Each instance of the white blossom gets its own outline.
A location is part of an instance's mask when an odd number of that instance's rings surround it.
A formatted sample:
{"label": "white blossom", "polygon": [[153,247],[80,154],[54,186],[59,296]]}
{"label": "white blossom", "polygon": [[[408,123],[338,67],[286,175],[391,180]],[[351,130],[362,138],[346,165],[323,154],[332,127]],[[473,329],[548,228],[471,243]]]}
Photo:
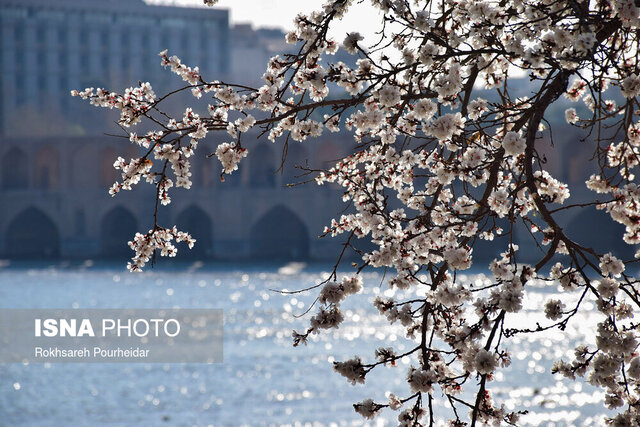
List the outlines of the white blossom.
{"label": "white blossom", "polygon": [[610,274],[615,278],[620,277],[625,268],[624,264],[617,258],[610,253],[608,253],[600,258],[600,262],[599,266],[603,275],[606,276]]}
{"label": "white blossom", "polygon": [[354,54],[357,52],[358,42],[364,39],[358,32],[354,32],[347,34],[343,42],[343,46],[346,51],[352,54]]}
{"label": "white blossom", "polygon": [[626,98],[634,98],[640,94],[640,77],[634,73],[633,73],[623,79],[620,84],[622,93]]}
{"label": "white blossom", "polygon": [[545,316],[551,320],[556,320],[560,319],[565,308],[564,304],[558,300],[550,299],[545,305]]}
{"label": "white blossom", "polygon": [[373,419],[377,414],[380,409],[379,405],[375,404],[372,399],[365,399],[365,400],[354,405],[355,411],[362,416],[367,419]]}
{"label": "white blossom", "polygon": [[575,109],[576,108],[570,108],[566,110],[565,111],[565,118],[568,124],[575,124],[579,119],[579,118]]}
{"label": "white blossom", "polygon": [[495,354],[491,352],[484,349],[480,349],[476,354],[474,360],[474,367],[476,371],[480,374],[489,374],[493,373],[497,366],[497,363]]}
{"label": "white blossom", "polygon": [[216,150],[216,155],[220,161],[222,165],[224,173],[229,174],[238,169],[238,164],[242,158],[247,156],[249,150],[237,147],[234,143],[221,143]]}
{"label": "white blossom", "polygon": [[[295,345],[308,343],[312,334],[335,334],[345,318],[358,319],[348,305],[365,286],[377,294],[372,304],[399,335],[416,345],[400,347],[390,342],[376,348],[372,362],[365,354],[333,365],[351,384],[360,384],[381,365],[392,367],[410,360],[404,394],[387,394],[388,404],[366,399],[354,405],[355,411],[372,420],[385,406],[398,411],[399,426],[417,426],[431,410],[424,403],[447,394],[462,423],[475,419],[478,425],[520,424],[518,409],[508,410],[501,400],[468,376],[477,374],[490,382],[498,369],[509,366],[511,336],[553,328],[561,330],[591,303],[599,315],[592,341],[578,343],[569,361],[557,361],[552,371],[571,379],[582,377],[601,390],[603,403],[618,412],[607,421],[615,425],[638,425],[640,369],[636,312],[638,285],[633,260],[615,256],[598,245],[590,248],[584,235],[566,230],[566,222],[585,207],[595,207],[625,230],[621,240],[640,258],[640,187],[636,181],[640,164],[640,129],[636,97],[640,96],[637,29],[640,25],[639,9],[632,0],[581,3],[577,8],[561,2],[444,1],[440,6],[397,0],[373,0],[368,4],[380,11],[381,22],[365,22],[380,34],[380,43],[366,50],[361,33],[349,31],[343,41],[330,38],[335,23],[352,12],[353,0],[326,2],[319,11],[298,14],[284,41],[297,46],[268,60],[258,88],[213,80],[166,50],[160,53],[160,65],[179,77],[175,93],[191,94],[188,103],[174,117],[146,81],[118,93],[91,87],[71,93],[95,106],[118,110],[120,127],[144,126],[144,130],[127,129],[125,141],[142,150],[139,156],[116,158],[113,165],[120,175],[108,190],[113,197],[144,182],[149,183],[159,210],[180,196],[175,187],[192,188],[200,169],[191,167],[214,153],[222,165],[221,179],[239,168],[254,135],[262,134],[286,154],[292,144],[303,144],[314,153],[316,140],[347,130],[354,137],[328,167],[315,154],[303,166],[311,181],[338,189],[346,208],[326,222],[323,237],[343,239],[334,269],[326,280],[307,290],[315,304],[306,329],[291,334]],[[160,225],[155,215],[153,229],[133,237],[130,270],[139,271],[156,255],[176,257],[177,242],[196,243],[187,232]],[[562,295],[539,304],[548,321],[530,322],[518,315],[531,300],[528,294],[538,286],[556,288]],[[593,198],[579,192],[575,202],[567,203],[576,177],[588,171],[586,186]],[[213,133],[223,137],[213,153],[202,152],[203,141]],[[499,256],[485,264],[478,243],[489,243]],[[335,60],[339,47],[360,57],[349,64]],[[553,157],[560,151],[573,155],[570,171]],[[557,131],[557,121],[571,123],[580,136]],[[462,271],[485,266],[492,275],[480,278]],[[384,269],[384,281],[369,279],[369,269]],[[585,106],[564,107],[565,102],[581,102]],[[523,238],[525,251],[512,243]],[[598,225],[591,233],[608,233]],[[620,103],[618,89],[626,99]]]}
{"label": "white blossom", "polygon": [[503,137],[502,142],[502,146],[505,150],[505,154],[513,156],[517,156],[525,152],[526,143],[523,137],[521,137],[517,132],[510,131]]}
{"label": "white blossom", "polygon": [[378,97],[380,104],[386,107],[392,107],[399,103],[401,99],[400,94],[400,90],[396,86],[388,85],[384,85],[378,92]]}

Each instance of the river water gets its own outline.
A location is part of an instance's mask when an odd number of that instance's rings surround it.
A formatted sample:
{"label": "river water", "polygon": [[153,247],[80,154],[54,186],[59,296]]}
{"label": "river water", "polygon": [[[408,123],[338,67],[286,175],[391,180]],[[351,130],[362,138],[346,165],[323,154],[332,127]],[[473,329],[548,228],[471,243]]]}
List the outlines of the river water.
{"label": "river water", "polygon": [[[332,361],[349,358],[356,354],[371,361],[376,347],[393,346],[400,350],[411,347],[398,328],[387,323],[370,303],[379,294],[391,295],[381,272],[365,272],[365,290],[345,302],[346,322],[337,330],[314,337],[306,347],[294,348],[291,344],[291,329],[303,330],[311,315],[299,317],[313,301],[315,292],[287,296],[269,289],[301,289],[317,283],[325,276],[321,266],[287,265],[185,265],[159,268],[140,274],[128,274],[121,265],[94,265],[90,263],[75,266],[34,264],[6,265],[0,269],[0,308],[222,308],[224,312],[224,364],[0,364],[0,424],[8,426],[116,426],[359,425],[366,424],[350,405],[367,397],[386,402],[385,391],[406,396],[404,380],[409,361],[404,359],[396,368],[378,368],[368,375],[367,385],[353,386],[332,370]],[[512,366],[499,372],[488,388],[509,407],[529,410],[522,420],[523,425],[566,426],[603,425],[603,394],[582,381],[573,382],[549,374],[555,359],[572,354],[573,345],[581,340],[594,341],[590,333],[600,317],[593,311],[575,317],[564,333],[552,330],[541,335],[511,339]],[[533,325],[544,317],[539,309],[546,298],[557,297],[568,303],[574,296],[557,294],[556,287],[535,288],[527,295],[524,312],[512,320],[520,326]],[[387,410],[371,425],[393,425],[397,414]],[[469,274],[462,280],[482,280],[482,275]],[[436,406],[443,406],[436,394]]]}

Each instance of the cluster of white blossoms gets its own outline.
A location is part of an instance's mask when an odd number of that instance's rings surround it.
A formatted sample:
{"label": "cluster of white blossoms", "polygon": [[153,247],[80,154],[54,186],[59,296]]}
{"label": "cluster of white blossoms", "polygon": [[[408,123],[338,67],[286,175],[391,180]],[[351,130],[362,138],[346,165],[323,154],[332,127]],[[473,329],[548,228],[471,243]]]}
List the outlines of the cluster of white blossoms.
{"label": "cluster of white blossoms", "polygon": [[[180,62],[182,61],[176,56],[167,57],[168,51],[166,49],[158,54],[161,58],[161,63],[164,68],[169,67],[173,73],[178,75],[186,82],[193,86],[198,84],[200,81],[199,67],[192,68]],[[199,91],[193,94],[198,98],[202,95]]]}
{"label": "cluster of white blossoms", "polygon": [[154,174],[150,172],[152,167],[152,162],[147,159],[131,159],[128,164],[123,157],[118,157],[112,166],[117,170],[121,170],[122,182],[116,182],[109,188],[109,193],[113,196],[122,190],[131,190],[133,185],[137,184],[141,178],[152,180],[154,179]]}
{"label": "cluster of white blossoms", "polygon": [[114,108],[120,110],[121,115],[119,120],[119,124],[126,127],[138,124],[145,113],[151,109],[157,98],[151,86],[148,82],[141,83],[136,87],[127,88],[122,95],[100,88],[94,89],[93,87],[87,88],[81,91],[75,90],[71,90],[71,96],[78,96],[83,99],[89,99],[91,105],[113,109]]}
{"label": "cluster of white blossoms", "polygon": [[295,331],[293,332],[294,340],[296,345],[300,342],[306,342],[307,336],[311,333],[318,333],[320,329],[324,329],[337,328],[344,320],[344,316],[340,308],[340,303],[349,296],[358,293],[362,288],[362,279],[359,275],[354,277],[345,277],[339,282],[328,282],[324,284],[317,299],[321,304],[317,312],[310,320],[310,326],[304,334],[300,334]]}
{"label": "cluster of white blossoms", "polygon": [[524,153],[526,147],[526,143],[524,138],[517,133],[509,130],[502,140],[502,146],[507,154],[513,156],[517,156]]}
{"label": "cluster of white blossoms", "polygon": [[348,379],[352,384],[361,383],[365,383],[365,377],[367,370],[363,365],[360,358],[357,356],[352,359],[342,362],[334,362],[334,369],[339,373]]}
{"label": "cluster of white blossoms", "polygon": [[[636,182],[640,158],[640,61],[638,55],[640,11],[633,0],[608,0],[579,3],[561,0],[488,1],[454,0],[415,2],[400,0],[367,0],[384,18],[378,31],[383,41],[374,46],[355,30],[338,42],[328,36],[332,23],[348,13],[353,0],[327,0],[320,11],[298,15],[285,41],[296,45],[296,52],[271,58],[262,77],[263,85],[253,88],[206,80],[197,67],[189,67],[163,50],[160,63],[187,84],[180,90],[193,94],[194,104],[179,118],[170,118],[161,110],[165,97],[157,97],[147,82],[126,90],[123,95],[95,88],[73,93],[97,106],[120,109],[122,126],[133,126],[148,118],[154,129],[140,136],[132,131],[128,139],[146,152],[141,158],[115,161],[123,179],[111,189],[112,194],[146,180],[155,187],[157,205],[170,203],[169,188],[191,186],[190,158],[198,153],[197,144],[211,132],[225,132],[228,138],[215,149],[224,176],[237,170],[249,152],[241,145],[246,133],[257,127],[271,143],[306,142],[329,132],[351,131],[355,139],[349,155],[325,170],[311,170],[318,184],[338,185],[349,208],[327,225],[323,234],[344,239],[344,246],[332,275],[319,286],[317,310],[305,331],[293,333],[294,345],[308,342],[309,335],[340,326],[348,314],[340,306],[364,286],[360,272],[366,267],[386,269],[389,286],[411,295],[405,299],[376,297],[374,305],[390,323],[398,323],[413,346],[402,351],[381,346],[371,358],[361,355],[333,365],[352,384],[362,384],[378,365],[394,366],[399,358],[410,358],[411,368],[404,375],[411,392],[367,399],[353,406],[364,418],[372,418],[384,410],[398,411],[398,425],[411,426],[446,418],[450,426],[517,424],[520,413],[496,402],[488,386],[497,370],[510,364],[509,337],[568,325],[585,301],[592,300],[602,317],[594,345],[576,347],[573,362],[559,361],[553,370],[570,378],[581,376],[606,391],[606,406],[623,409],[611,420],[617,426],[640,425],[640,359],[637,354],[638,324],[633,318],[640,306],[638,281],[632,274],[640,254],[640,188]],[[576,200],[568,186],[550,173],[540,142],[559,137],[549,129],[549,108],[559,99],[582,103],[565,110],[564,121],[587,130],[583,145],[593,149],[593,174],[585,184],[599,198],[587,201]],[[593,205],[625,227],[624,244],[636,245],[636,258],[627,259],[609,248],[587,247],[581,236],[567,235],[559,212],[573,211]],[[546,325],[513,324],[530,286],[556,282],[565,293],[580,293],[577,306],[555,299],[545,302]],[[194,242],[188,235],[156,224],[147,235],[138,234],[130,245],[136,251],[130,269],[139,270],[155,255],[175,256],[172,240]],[[493,276],[481,285],[463,280],[457,271],[483,266],[476,258],[480,241],[487,241],[503,252],[485,266]],[[515,69],[533,82],[528,98],[511,96]],[[338,281],[344,254],[352,249],[361,257],[354,274]],[[532,243],[525,252],[515,242],[517,229],[528,229]],[[350,65],[330,59],[340,49],[359,57]],[[434,414],[433,399],[447,399],[454,412]],[[365,239],[374,245],[373,250],[359,250],[355,239]],[[474,390],[475,398],[467,399],[464,390]]]}
{"label": "cluster of white blossoms", "polygon": [[150,230],[147,234],[136,233],[134,240],[127,243],[131,249],[135,251],[135,255],[127,266],[130,271],[134,272],[138,272],[153,258],[156,251],[160,252],[161,256],[175,257],[178,251],[171,241],[182,242],[186,242],[189,248],[192,248],[196,241],[189,233],[179,231],[174,227],[170,229],[158,228]]}
{"label": "cluster of white blossoms", "polygon": [[248,154],[248,149],[236,149],[236,145],[233,143],[223,143],[218,146],[215,153],[222,165],[223,171],[226,174],[231,174],[233,171],[238,169],[238,164],[242,158]]}

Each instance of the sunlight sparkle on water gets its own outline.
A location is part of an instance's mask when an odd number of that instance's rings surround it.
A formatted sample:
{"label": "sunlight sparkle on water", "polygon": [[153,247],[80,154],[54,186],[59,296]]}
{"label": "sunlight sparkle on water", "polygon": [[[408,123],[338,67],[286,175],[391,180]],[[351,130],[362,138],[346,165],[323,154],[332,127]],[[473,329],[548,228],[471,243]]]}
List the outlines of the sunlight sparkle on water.
{"label": "sunlight sparkle on water", "polygon": [[[390,325],[371,304],[377,294],[400,297],[401,292],[391,292],[378,272],[364,272],[365,284],[363,292],[344,302],[348,314],[341,328],[310,336],[307,346],[292,347],[291,330],[305,330],[313,311],[299,318],[315,299],[316,290],[294,295],[284,295],[269,289],[302,289],[322,282],[328,273],[303,270],[295,274],[281,274],[275,269],[245,273],[222,270],[209,270],[203,266],[187,273],[183,270],[124,275],[121,270],[83,267],[82,271],[47,269],[5,269],[0,279],[3,307],[87,307],[118,308],[135,301],[139,308],[165,306],[223,308],[225,317],[224,363],[211,365],[62,365],[0,365],[0,375],[9,382],[0,394],[0,412],[8,425],[69,425],[71,416],[80,416],[88,406],[96,416],[119,418],[127,426],[143,419],[154,425],[162,424],[164,416],[170,416],[169,425],[197,425],[211,423],[226,425],[249,425],[257,419],[276,425],[361,425],[363,421],[353,410],[352,404],[370,396],[378,401],[386,401],[385,390],[398,395],[406,394],[405,370],[417,361],[405,356],[394,366],[381,367],[370,374],[367,387],[353,387],[333,371],[333,363],[358,355],[368,362],[374,359],[375,348],[392,345],[403,352],[416,344],[404,337],[398,324]],[[522,418],[522,425],[601,426],[605,411],[601,402],[604,396],[586,383],[564,380],[549,373],[554,360],[572,353],[576,342],[594,340],[584,334],[600,320],[597,315],[586,314],[573,318],[565,333],[552,331],[537,335],[519,335],[511,338],[507,346],[512,356],[512,365],[496,374],[487,387],[511,409],[526,409],[530,412]],[[560,298],[570,306],[576,297],[545,283],[526,296],[524,313],[512,316],[511,321],[523,326],[545,321],[540,305],[550,298]],[[464,279],[478,287],[487,285],[487,277],[476,274],[465,274]],[[380,425],[394,421],[398,414],[387,410],[381,414]],[[436,399],[435,405],[443,408],[445,402]],[[74,405],[69,407],[68,398],[74,396]]]}

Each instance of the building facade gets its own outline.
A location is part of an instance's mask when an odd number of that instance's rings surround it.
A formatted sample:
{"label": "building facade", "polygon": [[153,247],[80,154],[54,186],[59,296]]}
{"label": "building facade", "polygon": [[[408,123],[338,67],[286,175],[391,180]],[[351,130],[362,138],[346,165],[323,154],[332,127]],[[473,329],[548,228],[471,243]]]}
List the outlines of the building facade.
{"label": "building facade", "polygon": [[[154,188],[145,182],[112,198],[108,193],[109,186],[120,178],[112,165],[115,158],[121,156],[128,159],[140,155],[134,146],[112,137],[68,137],[4,138],[0,148],[0,258],[74,258],[127,257],[131,252],[125,243],[137,232],[146,232],[153,224]],[[277,174],[282,155],[279,146],[256,140],[248,145],[251,154],[223,184],[220,180],[220,166],[217,158],[207,158],[206,154],[213,152],[218,142],[214,136],[202,141],[192,162],[193,184],[191,190],[173,189],[171,205],[160,208],[160,225],[178,227],[193,234],[198,241],[194,250],[180,252],[183,258],[214,259],[325,259],[336,255],[339,241],[331,238],[318,239],[324,227],[343,210],[339,189],[329,186],[318,187],[313,182],[292,187],[287,185],[309,179],[295,166],[324,167],[344,154],[345,136],[290,146],[284,168]]]}
{"label": "building facade", "polygon": [[[229,13],[225,10],[148,5],[139,0],[0,0],[0,258],[64,257],[69,258],[126,257],[132,255],[126,244],[136,232],[145,232],[153,225],[153,188],[147,184],[111,198],[106,189],[119,178],[112,165],[116,157],[133,158],[140,153],[126,140],[103,135],[117,132],[115,112],[95,108],[69,95],[69,90],[100,86],[119,92],[139,81],[150,81],[158,95],[182,86],[181,79],[160,66],[157,53],[166,48],[189,65],[198,65],[205,77],[258,85],[269,57],[292,48],[283,43],[284,34],[278,29],[254,29],[248,25],[229,26]],[[193,162],[192,190],[173,189],[173,204],[160,210],[160,226],[177,226],[192,233],[199,242],[194,250],[180,252],[182,258],[217,259],[333,259],[339,252],[341,239],[317,238],[327,224],[344,210],[340,189],[331,186],[317,187],[313,183],[291,187],[286,185],[310,179],[294,166],[325,168],[354,149],[353,139],[347,134],[326,134],[317,140],[290,144],[284,166],[279,173],[283,147],[245,137],[243,141],[252,153],[224,183],[220,183],[220,166],[215,158],[206,158],[221,141],[214,134],[201,142]],[[590,155],[588,144],[574,145],[579,136],[561,132],[563,139],[540,149],[552,173],[572,186],[572,200],[587,198],[584,180],[592,171],[583,168]],[[598,244],[605,238],[613,249],[622,231],[603,217],[596,209],[573,210],[561,218],[572,235],[590,237]],[[476,256],[494,256],[495,245],[477,251]],[[354,57],[339,55],[330,60],[351,63]],[[532,253],[538,250],[533,243],[522,248]],[[528,231],[521,227],[519,233],[528,241]],[[590,233],[595,223],[603,233]],[[525,81],[520,89],[530,90]]]}
{"label": "building facade", "polygon": [[[227,10],[146,5],[141,0],[1,0],[0,5],[1,40],[0,115],[0,258],[88,258],[132,256],[126,243],[137,232],[145,232],[152,226],[153,188],[145,183],[112,199],[106,189],[119,177],[112,164],[118,155],[129,159],[140,154],[128,141],[103,135],[115,131],[113,111],[99,110],[69,95],[69,90],[95,86],[120,91],[139,81],[150,81],[158,95],[182,85],[181,79],[161,67],[157,53],[166,48],[189,65],[198,65],[203,75],[216,79],[261,76],[269,57],[282,47],[284,34],[277,29],[255,30],[246,24],[230,30]],[[315,184],[290,188],[285,185],[302,179],[295,165],[322,167],[343,155],[345,146],[351,145],[346,136],[323,138],[311,143],[290,145],[284,169],[278,174],[282,152],[269,142],[247,141],[252,154],[222,185],[217,158],[206,158],[220,142],[213,135],[201,143],[193,163],[193,189],[175,189],[172,204],[160,211],[161,226],[175,225],[192,233],[199,242],[192,251],[182,250],[182,258],[216,259],[277,258],[302,259],[333,257],[338,241],[317,238],[333,216],[341,211],[340,193],[336,188],[314,188]]]}
{"label": "building facade", "polygon": [[[208,74],[227,76],[229,69],[229,34],[228,11],[215,9],[150,6],[139,0],[1,0],[0,5],[0,120],[0,132],[5,135],[22,136],[27,132],[38,132],[32,126],[39,126],[41,135],[79,133],[78,127],[89,133],[97,133],[95,127],[87,129],[87,113],[68,96],[70,90],[88,87],[103,87],[120,91],[138,81],[151,81],[161,91],[171,86],[176,78],[161,68],[157,53],[166,49],[182,58],[185,63],[197,65]],[[50,117],[58,120],[57,127],[52,128]],[[83,121],[76,121],[75,117],[82,117]]]}

